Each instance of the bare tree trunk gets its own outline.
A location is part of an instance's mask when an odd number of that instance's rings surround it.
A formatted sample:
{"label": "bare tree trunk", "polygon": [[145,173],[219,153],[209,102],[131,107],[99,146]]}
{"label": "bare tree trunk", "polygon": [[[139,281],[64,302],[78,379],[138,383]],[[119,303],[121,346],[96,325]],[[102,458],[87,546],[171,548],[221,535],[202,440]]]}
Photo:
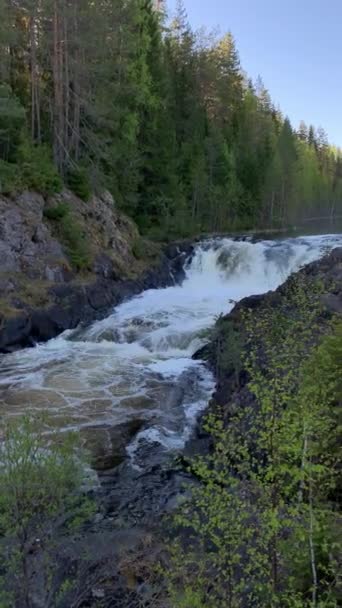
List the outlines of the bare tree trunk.
{"label": "bare tree trunk", "polygon": [[74,8],[73,19],[73,35],[74,39],[73,68],[73,112],[72,137],[71,146],[75,160],[79,161],[80,135],[80,84],[79,80],[80,60],[81,62],[79,47],[79,38],[78,15],[78,1],[74,0],[73,4]]}
{"label": "bare tree trunk", "polygon": [[275,196],[275,192],[273,189],[272,194],[271,203],[270,216],[271,222],[271,227],[273,226],[274,214],[274,210]]}
{"label": "bare tree trunk", "polygon": [[35,25],[35,16],[31,14],[30,23],[30,42],[31,64],[31,136],[34,142],[36,133],[35,127],[35,122],[36,100],[36,58],[35,35],[34,31]]}
{"label": "bare tree trunk", "polygon": [[39,3],[33,1],[32,8],[32,12],[30,18],[30,61],[31,83],[31,136],[33,141],[41,142],[40,96],[40,88],[38,66],[37,56],[38,40],[37,12]]}
{"label": "bare tree trunk", "polygon": [[55,162],[58,167],[60,166],[60,156],[58,138],[58,109],[59,97],[58,74],[58,9],[57,2],[58,1],[54,0],[53,28],[53,75],[54,93],[53,116],[53,134],[54,158]]}
{"label": "bare tree trunk", "polygon": [[54,0],[53,23],[53,73],[54,95],[53,118],[53,145],[55,162],[60,172],[63,172],[66,156],[64,142],[64,106],[63,83],[63,58],[62,39],[61,34],[63,30],[60,12],[60,0]]}
{"label": "bare tree trunk", "polygon": [[64,7],[63,22],[64,43],[63,47],[64,53],[64,99],[65,105],[64,110],[65,114],[64,135],[64,146],[68,153],[70,152],[69,129],[69,119],[70,97],[70,83],[69,60],[69,45],[68,30],[66,9],[68,5],[67,2]]}

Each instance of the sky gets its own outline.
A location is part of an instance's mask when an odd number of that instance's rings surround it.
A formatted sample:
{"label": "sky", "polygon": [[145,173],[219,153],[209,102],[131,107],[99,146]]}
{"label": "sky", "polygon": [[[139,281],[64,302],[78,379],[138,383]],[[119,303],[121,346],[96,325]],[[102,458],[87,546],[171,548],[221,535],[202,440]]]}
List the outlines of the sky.
{"label": "sky", "polygon": [[[342,0],[183,0],[189,16],[189,21],[195,30],[205,25],[209,30],[218,26],[222,34],[230,30],[235,38],[243,69],[255,80],[260,74],[276,106],[280,106],[282,112],[290,117],[292,124],[296,128],[301,120],[325,128],[331,143],[342,147]],[[167,0],[170,11],[174,10],[177,0]]]}

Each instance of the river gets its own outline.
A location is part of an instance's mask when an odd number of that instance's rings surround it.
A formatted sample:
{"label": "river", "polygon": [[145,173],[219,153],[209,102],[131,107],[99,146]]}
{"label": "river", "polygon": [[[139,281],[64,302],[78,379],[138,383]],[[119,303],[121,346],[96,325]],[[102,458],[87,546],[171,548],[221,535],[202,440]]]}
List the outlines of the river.
{"label": "river", "polygon": [[166,453],[181,449],[190,435],[199,413],[205,408],[214,388],[214,379],[203,363],[193,360],[192,356],[206,341],[205,333],[214,323],[218,315],[229,312],[235,303],[247,295],[260,294],[278,287],[293,272],[337,246],[342,246],[342,234],[265,240],[219,238],[203,241],[196,246],[194,254],[186,262],[186,278],[182,284],[159,290],[149,290],[117,307],[106,319],[94,323],[89,327],[67,332],[47,343],[2,357],[0,363],[0,419],[41,411],[46,413],[48,425],[61,432],[77,429],[84,444],[91,452],[93,465],[98,470],[110,469],[124,459],[129,459],[134,468],[144,467],[144,462],[139,453],[139,447],[158,444]]}

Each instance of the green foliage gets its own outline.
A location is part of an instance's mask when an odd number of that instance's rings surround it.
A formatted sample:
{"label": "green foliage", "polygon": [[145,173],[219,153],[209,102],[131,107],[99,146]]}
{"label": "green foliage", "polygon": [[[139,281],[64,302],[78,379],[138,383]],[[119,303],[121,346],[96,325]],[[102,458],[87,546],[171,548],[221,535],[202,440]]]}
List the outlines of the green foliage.
{"label": "green foliage", "polygon": [[74,194],[80,198],[85,201],[89,200],[91,196],[91,185],[88,173],[86,169],[79,168],[69,169],[67,176],[67,183],[70,188]]}
{"label": "green foliage", "polygon": [[0,160],[0,193],[5,194],[11,194],[21,189],[22,187],[22,182],[20,172],[20,168],[17,164],[9,163],[1,159]]}
{"label": "green foliage", "polygon": [[52,161],[50,149],[45,145],[35,146],[28,143],[21,144],[19,157],[22,180],[25,188],[37,191],[45,195],[50,195],[61,191],[63,186],[62,181]]}
{"label": "green foliage", "polygon": [[48,208],[44,210],[44,215],[47,219],[57,221],[59,221],[66,217],[70,212],[70,205],[67,203],[61,202],[55,206]]}
{"label": "green foliage", "polygon": [[82,228],[75,218],[71,214],[67,214],[60,220],[60,232],[62,241],[66,246],[68,255],[72,264],[76,270],[81,271],[89,268],[91,261],[91,257],[88,243],[86,241]]}
{"label": "green foliage", "polygon": [[0,159],[13,162],[17,159],[17,148],[21,140],[21,136],[26,122],[26,113],[24,108],[13,93],[9,85],[0,83]]}
{"label": "green foliage", "polygon": [[[245,314],[243,322],[245,335],[243,367],[249,375],[248,387],[250,396],[246,401],[228,404],[229,420],[227,426],[219,416],[210,415],[206,426],[214,441],[214,453],[191,462],[191,469],[199,482],[192,490],[192,498],[179,509],[174,522],[178,534],[171,542],[173,570],[169,575],[170,591],[174,606],[181,606],[181,598],[192,592],[208,608],[236,608],[240,606],[301,608],[336,607],[338,603],[338,541],[336,537],[338,518],[334,504],[338,497],[338,426],[336,405],[341,397],[341,353],[342,341],[341,322],[322,317],[320,299],[324,285],[299,277],[291,281],[278,306],[258,309],[257,318],[253,312]],[[220,352],[229,346],[231,327],[222,338],[226,345],[220,345]],[[217,331],[224,326],[225,320],[219,320]],[[227,373],[232,364],[228,361]]]}
{"label": "green foliage", "polygon": [[216,373],[218,378],[234,375],[235,379],[235,385],[238,386],[239,382],[239,375],[243,368],[243,355],[245,343],[245,333],[244,328],[241,324],[237,324],[229,317],[221,316],[217,321],[214,327],[210,332],[209,336],[210,340],[210,344],[208,349],[211,360],[215,361]]}
{"label": "green foliage", "polygon": [[56,170],[52,161],[49,148],[45,146],[33,146],[27,142],[20,145],[17,152],[17,163],[10,163],[0,159],[0,192],[6,194],[14,193],[22,189],[33,190],[45,195],[49,195],[61,191],[62,187],[62,181]]}
{"label": "green foliage", "polygon": [[132,248],[132,252],[134,256],[137,260],[145,260],[149,259],[152,260],[158,258],[160,253],[160,249],[157,244],[154,244],[149,241],[139,237],[133,242]]}
{"label": "green foliage", "polygon": [[[2,586],[3,593],[1,606],[7,607],[17,605],[27,608],[31,607],[32,585],[32,562],[34,555],[32,548],[36,546],[36,552],[41,554],[40,565],[40,581],[46,585],[47,607],[54,595],[51,586],[51,575],[55,566],[53,555],[53,542],[57,529],[64,522],[78,514],[79,522],[84,521],[90,514],[89,505],[85,503],[80,492],[84,474],[82,461],[76,455],[75,437],[71,435],[62,439],[47,434],[43,419],[26,417],[5,424],[3,440],[0,451],[0,542],[2,546],[1,558]],[[79,518],[85,504],[84,518]]]}
{"label": "green foliage", "polygon": [[192,589],[185,588],[182,592],[175,595],[173,600],[176,604],[178,608],[205,608],[206,604],[201,593]]}
{"label": "green foliage", "polygon": [[[137,0],[96,3],[84,0],[81,11],[75,13],[72,3],[47,3],[17,1],[15,12],[3,1],[0,27],[1,78],[0,91],[0,160],[19,165],[20,187],[33,188],[45,194],[60,190],[61,185],[51,165],[51,156],[60,174],[77,196],[88,202],[92,191],[108,189],[122,208],[135,219],[142,233],[160,240],[191,236],[202,232],[242,230],[265,226],[280,228],[314,217],[334,217],[338,212],[342,198],[342,160],[340,151],[331,147],[323,130],[301,124],[298,133],[275,107],[261,80],[254,83],[246,79],[233,36],[192,31],[181,2],[172,23],[167,23],[154,10],[152,1]],[[16,189],[11,169],[2,169],[5,190]],[[49,45],[52,30],[56,37],[56,45]],[[27,151],[23,158],[21,144],[24,139]],[[46,60],[47,48],[52,56]]]}
{"label": "green foliage", "polygon": [[83,231],[82,227],[79,222],[72,213],[70,205],[64,201],[54,206],[44,210],[44,214],[46,218],[55,222],[59,237],[66,248],[68,256],[74,268],[78,271],[89,269],[91,262],[91,254],[89,244]]}

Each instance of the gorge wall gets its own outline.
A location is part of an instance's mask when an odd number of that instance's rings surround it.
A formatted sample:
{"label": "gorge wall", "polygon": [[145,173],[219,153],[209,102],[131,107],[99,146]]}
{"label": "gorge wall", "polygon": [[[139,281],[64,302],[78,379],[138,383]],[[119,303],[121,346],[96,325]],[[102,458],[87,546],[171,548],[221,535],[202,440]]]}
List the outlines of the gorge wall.
{"label": "gorge wall", "polygon": [[46,199],[34,192],[25,192],[13,198],[0,197],[0,352],[7,352],[52,338],[65,330],[100,317],[126,297],[134,295],[144,289],[172,284],[175,274],[181,272],[182,264],[177,261],[178,250],[172,247],[164,253],[160,247],[142,239],[134,223],[126,216],[116,210],[113,199],[109,193],[94,197],[86,203],[65,189],[61,194]]}

